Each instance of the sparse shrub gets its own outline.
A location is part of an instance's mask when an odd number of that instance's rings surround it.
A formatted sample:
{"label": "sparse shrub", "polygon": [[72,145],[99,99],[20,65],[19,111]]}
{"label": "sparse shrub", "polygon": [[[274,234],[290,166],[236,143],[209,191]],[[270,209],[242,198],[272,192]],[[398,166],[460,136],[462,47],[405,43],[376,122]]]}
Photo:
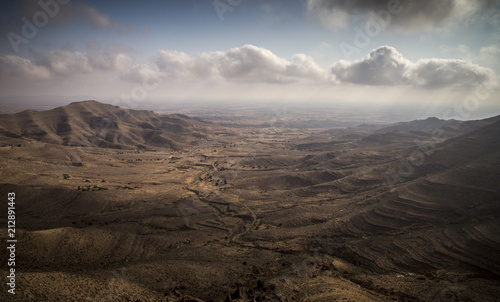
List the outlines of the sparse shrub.
{"label": "sparse shrub", "polygon": [[65,180],[70,178],[70,175],[68,174],[63,174],[63,177]]}

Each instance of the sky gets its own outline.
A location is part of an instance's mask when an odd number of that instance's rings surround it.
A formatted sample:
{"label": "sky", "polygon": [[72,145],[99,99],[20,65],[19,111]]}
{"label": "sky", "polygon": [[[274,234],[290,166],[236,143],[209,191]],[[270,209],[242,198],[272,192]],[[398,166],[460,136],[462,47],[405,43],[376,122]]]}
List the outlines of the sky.
{"label": "sky", "polygon": [[144,1],[119,0],[99,1],[55,0],[21,1],[7,0],[0,3],[0,100],[22,98],[34,99],[61,98],[74,102],[82,98],[111,101],[117,104],[131,104],[143,101],[194,100],[314,100],[383,104],[418,104],[454,107],[452,115],[466,116],[479,108],[500,115],[498,84],[500,66],[500,1],[490,0],[350,0],[220,0]]}

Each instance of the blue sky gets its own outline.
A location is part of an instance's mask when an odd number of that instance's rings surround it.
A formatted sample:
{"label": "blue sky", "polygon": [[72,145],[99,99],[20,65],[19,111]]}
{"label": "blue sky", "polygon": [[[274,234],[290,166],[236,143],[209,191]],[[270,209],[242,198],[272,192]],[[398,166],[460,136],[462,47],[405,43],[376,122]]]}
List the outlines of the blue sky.
{"label": "blue sky", "polygon": [[498,75],[500,71],[500,3],[490,0],[447,0],[437,1],[385,0],[381,1],[299,0],[255,0],[125,1],[76,1],[60,0],[16,1],[2,1],[0,16],[0,96],[31,96],[50,95],[72,97],[86,96],[106,100],[183,99],[334,99],[381,102],[419,102],[430,99],[441,103],[466,98],[480,87],[487,87],[489,95],[480,100],[484,104],[498,109]]}

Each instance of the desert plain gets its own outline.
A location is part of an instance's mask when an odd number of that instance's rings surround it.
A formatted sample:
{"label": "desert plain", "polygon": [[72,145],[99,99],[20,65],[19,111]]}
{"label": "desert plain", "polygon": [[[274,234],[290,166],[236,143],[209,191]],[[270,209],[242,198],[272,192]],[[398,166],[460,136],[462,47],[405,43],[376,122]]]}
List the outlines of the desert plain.
{"label": "desert plain", "polygon": [[[304,114],[302,119],[287,119],[285,115],[267,115],[261,111],[236,108],[228,113],[198,116],[194,109],[183,114],[127,109],[94,101],[84,101],[44,111],[29,111],[0,115],[0,195],[5,200],[9,192],[16,193],[16,296],[7,296],[7,282],[0,282],[2,301],[497,301],[500,294],[500,117],[468,121],[444,120],[433,117],[401,123],[351,123],[326,119],[320,124]],[[6,257],[1,256],[0,267],[1,276],[8,275]],[[7,205],[4,201],[0,223],[7,224]]]}

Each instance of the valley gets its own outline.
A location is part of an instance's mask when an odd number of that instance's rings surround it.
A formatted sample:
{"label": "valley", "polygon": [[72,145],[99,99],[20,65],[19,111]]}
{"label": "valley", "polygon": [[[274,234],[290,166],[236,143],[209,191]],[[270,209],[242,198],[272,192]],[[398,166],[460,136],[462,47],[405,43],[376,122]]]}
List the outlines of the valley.
{"label": "valley", "polygon": [[[495,301],[500,294],[500,233],[500,116],[474,121],[444,121],[433,118],[386,125],[379,122],[353,125],[332,122],[310,125],[313,116],[291,121],[244,110],[239,112],[242,121],[228,122],[227,117],[214,116],[208,121],[177,114],[161,115],[148,111],[124,109],[88,100],[43,112],[32,111],[0,116],[0,196],[16,192],[18,243],[18,301],[225,301]],[[1,258],[0,272],[7,274],[5,260]],[[6,283],[1,283],[2,295],[6,292]]]}

